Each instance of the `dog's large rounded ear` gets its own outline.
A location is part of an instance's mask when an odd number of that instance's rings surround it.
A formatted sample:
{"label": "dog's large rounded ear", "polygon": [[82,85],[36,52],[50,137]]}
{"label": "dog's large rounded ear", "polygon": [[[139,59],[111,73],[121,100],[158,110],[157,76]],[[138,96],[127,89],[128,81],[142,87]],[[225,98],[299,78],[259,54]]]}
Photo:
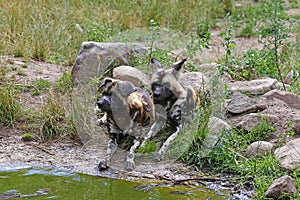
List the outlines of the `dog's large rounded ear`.
{"label": "dog's large rounded ear", "polygon": [[157,71],[158,68],[163,68],[162,64],[156,59],[155,58],[151,58],[150,61],[150,65],[152,69],[153,72]]}
{"label": "dog's large rounded ear", "polygon": [[180,71],[181,70],[184,63],[185,63],[186,59],[182,59],[184,60],[181,60],[172,64],[173,65],[169,66],[177,71]]}
{"label": "dog's large rounded ear", "polygon": [[178,78],[179,74],[179,72],[181,72],[182,67],[186,60],[187,59],[182,59],[184,60],[181,60],[172,64],[170,67],[173,71],[174,72],[172,72],[175,77]]}
{"label": "dog's large rounded ear", "polygon": [[111,83],[115,80],[111,78],[104,78],[103,80],[99,82],[98,87],[100,89],[106,85],[106,84]]}

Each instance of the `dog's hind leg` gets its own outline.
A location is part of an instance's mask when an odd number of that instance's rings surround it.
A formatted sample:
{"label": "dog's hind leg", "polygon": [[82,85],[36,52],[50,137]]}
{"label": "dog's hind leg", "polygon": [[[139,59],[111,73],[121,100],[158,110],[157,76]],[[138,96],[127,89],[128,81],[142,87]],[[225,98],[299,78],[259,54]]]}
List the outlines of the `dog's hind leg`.
{"label": "dog's hind leg", "polygon": [[106,170],[110,165],[110,161],[112,156],[115,152],[117,149],[117,145],[118,147],[116,140],[116,138],[110,138],[108,144],[107,149],[104,159],[101,160],[98,166],[99,171]]}
{"label": "dog's hind leg", "polygon": [[129,153],[127,157],[126,163],[125,170],[130,171],[132,171],[135,167],[134,159],[135,155],[135,150],[139,147],[140,143],[138,139],[134,139],[133,146],[131,146]]}
{"label": "dog's hind leg", "polygon": [[177,126],[176,129],[176,131],[169,137],[168,138],[163,144],[159,151],[156,153],[154,159],[157,161],[161,161],[163,158],[168,148],[172,141],[176,139],[176,138],[179,134],[181,129],[181,126]]}

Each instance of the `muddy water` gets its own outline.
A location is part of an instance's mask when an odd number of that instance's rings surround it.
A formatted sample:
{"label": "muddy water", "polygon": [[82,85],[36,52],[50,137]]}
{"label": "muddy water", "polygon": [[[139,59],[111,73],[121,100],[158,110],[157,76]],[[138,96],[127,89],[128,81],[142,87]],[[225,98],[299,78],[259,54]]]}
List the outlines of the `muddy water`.
{"label": "muddy water", "polygon": [[221,192],[217,195],[211,190],[198,187],[180,186],[168,187],[170,186],[161,186],[151,187],[151,185],[142,181],[138,182],[126,181],[87,175],[60,170],[36,168],[28,168],[24,169],[0,169],[0,199],[15,199],[19,198],[42,199],[96,199],[110,199],[112,200],[137,199],[141,200],[146,199],[158,199],[171,200],[175,199],[206,200],[204,199],[218,200],[229,199],[229,196]]}

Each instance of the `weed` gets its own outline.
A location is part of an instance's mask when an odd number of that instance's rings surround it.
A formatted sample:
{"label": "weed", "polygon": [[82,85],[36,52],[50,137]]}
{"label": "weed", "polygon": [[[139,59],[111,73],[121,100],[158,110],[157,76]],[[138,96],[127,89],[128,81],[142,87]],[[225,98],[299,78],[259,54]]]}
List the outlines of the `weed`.
{"label": "weed", "polygon": [[71,72],[64,72],[64,74],[55,82],[55,86],[54,87],[55,91],[60,93],[63,94],[70,94],[71,90],[72,90],[73,84],[71,78]]}
{"label": "weed", "polygon": [[225,62],[227,66],[232,66],[232,65],[234,61],[232,54],[232,52],[235,48],[235,41],[233,40],[232,27],[230,27],[225,31],[227,32],[220,34],[222,35],[224,39],[224,43],[222,44],[225,48],[226,49],[225,58]]}
{"label": "weed", "polygon": [[51,82],[47,80],[42,79],[38,79],[38,80],[33,81],[32,80],[31,85],[34,89],[35,90],[30,93],[34,96],[37,95],[38,95],[42,94],[40,93],[43,92],[50,88],[51,84]]}
{"label": "weed", "polygon": [[58,95],[50,94],[46,101],[47,102],[43,105],[42,105],[39,111],[39,118],[40,129],[41,139],[44,140],[51,140],[66,136],[71,127],[71,123],[68,118],[66,110],[62,102],[61,103],[61,99]]}
{"label": "weed", "polygon": [[264,5],[263,10],[268,17],[269,20],[266,20],[264,24],[261,28],[260,37],[259,41],[264,44],[264,49],[270,52],[269,61],[272,64],[268,67],[274,67],[277,71],[278,77],[282,83],[285,90],[286,89],[283,78],[283,71],[282,71],[284,67],[280,50],[285,44],[285,40],[289,37],[290,28],[286,26],[286,20],[283,20],[284,16],[284,6],[285,1],[281,0],[275,0],[273,1],[267,1]]}
{"label": "weed", "polygon": [[153,141],[149,141],[141,148],[139,148],[137,152],[140,153],[148,153],[155,152],[157,150],[157,146],[155,142]]}
{"label": "weed", "polygon": [[0,88],[0,123],[6,125],[12,125],[16,122],[19,121],[22,115],[22,110],[21,105],[18,99],[18,97],[16,91],[13,86],[7,85],[9,86],[1,87]]}
{"label": "weed", "polygon": [[209,168],[209,169],[223,172],[236,173],[245,173],[245,171],[241,171],[241,169],[237,169],[240,167],[240,164],[248,160],[243,155],[248,145],[255,141],[265,140],[264,139],[270,136],[274,129],[271,125],[267,124],[264,119],[261,124],[258,125],[248,133],[244,133],[238,130],[233,129],[231,130],[226,130],[221,134],[219,138],[216,138],[217,142],[213,148],[211,148],[209,152],[203,155],[202,145],[201,141],[205,141],[204,140],[208,131],[207,127],[204,131],[202,131],[198,137],[199,138],[195,143],[191,151],[189,151],[189,164],[193,164],[197,165],[200,169]]}
{"label": "weed", "polygon": [[26,132],[28,133],[23,134],[22,140],[26,142],[32,141],[34,138],[33,134],[30,132]]}
{"label": "weed", "polygon": [[118,33],[119,30],[116,28],[112,28],[114,27],[109,24],[100,24],[93,22],[91,22],[87,30],[87,38],[89,41],[102,42],[106,41],[111,36],[117,33]]}

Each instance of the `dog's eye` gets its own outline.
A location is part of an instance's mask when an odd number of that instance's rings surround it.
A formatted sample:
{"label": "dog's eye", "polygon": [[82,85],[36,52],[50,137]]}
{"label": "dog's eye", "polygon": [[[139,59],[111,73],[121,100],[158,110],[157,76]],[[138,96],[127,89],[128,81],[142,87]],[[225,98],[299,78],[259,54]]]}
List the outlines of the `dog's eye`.
{"label": "dog's eye", "polygon": [[160,87],[161,85],[154,83],[153,83],[151,88],[153,89],[156,88]]}

